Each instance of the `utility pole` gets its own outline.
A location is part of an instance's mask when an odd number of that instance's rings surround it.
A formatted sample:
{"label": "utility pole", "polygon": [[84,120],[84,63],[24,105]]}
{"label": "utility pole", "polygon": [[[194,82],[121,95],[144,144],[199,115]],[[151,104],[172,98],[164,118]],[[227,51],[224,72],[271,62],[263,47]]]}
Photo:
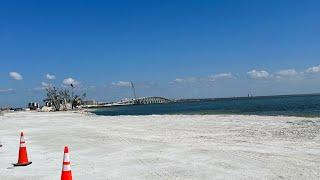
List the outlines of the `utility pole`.
{"label": "utility pole", "polygon": [[71,106],[73,111],[73,107],[74,101],[73,103],[74,99],[73,100],[74,92],[74,86],[71,82],[70,87],[71,85]]}

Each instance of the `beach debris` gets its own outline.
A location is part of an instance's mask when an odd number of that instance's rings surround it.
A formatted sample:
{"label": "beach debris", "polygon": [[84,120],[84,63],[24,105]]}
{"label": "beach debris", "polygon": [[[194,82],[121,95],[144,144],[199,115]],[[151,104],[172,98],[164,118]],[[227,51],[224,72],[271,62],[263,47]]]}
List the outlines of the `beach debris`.
{"label": "beach debris", "polygon": [[72,176],[71,167],[69,156],[69,150],[68,146],[65,146],[64,149],[63,164],[62,169],[61,180],[72,180]]}
{"label": "beach debris", "polygon": [[20,138],[19,154],[18,157],[18,163],[12,164],[15,166],[26,166],[31,164],[33,162],[29,162],[28,158],[27,151],[26,143],[24,137],[24,133],[22,132],[21,131]]}
{"label": "beach debris", "polygon": [[56,87],[50,86],[46,87],[46,99],[44,99],[44,101],[47,107],[51,107],[56,111],[65,111],[73,109],[79,107],[82,103],[83,99],[85,99],[86,95],[86,93],[85,92],[82,96],[78,95],[75,95],[74,92],[75,85],[73,84],[69,84],[71,87],[71,93],[67,87],[61,89]]}

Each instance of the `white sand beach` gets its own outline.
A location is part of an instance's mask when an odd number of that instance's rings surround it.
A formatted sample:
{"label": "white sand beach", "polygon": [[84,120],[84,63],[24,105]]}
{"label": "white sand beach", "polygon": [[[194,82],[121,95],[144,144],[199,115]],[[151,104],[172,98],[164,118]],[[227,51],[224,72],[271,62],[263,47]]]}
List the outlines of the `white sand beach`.
{"label": "white sand beach", "polygon": [[[44,113],[40,112],[22,112],[18,113],[8,113],[0,116],[0,140],[4,146],[0,148],[0,179],[13,180],[30,179],[59,179],[61,174],[63,147],[69,145],[71,162],[74,179],[80,180],[117,179],[320,179],[320,118],[254,116],[230,115],[168,115],[146,116],[119,116],[109,117],[67,112]],[[22,129],[25,133],[29,157],[33,163],[26,167],[12,167],[11,163],[16,163],[19,143],[19,134]]]}

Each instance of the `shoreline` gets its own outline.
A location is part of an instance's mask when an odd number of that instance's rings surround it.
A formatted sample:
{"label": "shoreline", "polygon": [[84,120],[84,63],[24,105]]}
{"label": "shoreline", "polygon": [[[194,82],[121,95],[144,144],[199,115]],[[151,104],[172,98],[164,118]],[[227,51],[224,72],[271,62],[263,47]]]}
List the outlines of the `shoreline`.
{"label": "shoreline", "polygon": [[29,113],[27,112],[34,113],[71,113],[89,115],[95,116],[110,117],[123,117],[150,116],[244,116],[255,117],[253,116],[260,117],[272,117],[297,118],[320,119],[320,116],[306,116],[286,115],[272,115],[252,114],[239,114],[233,113],[235,114],[229,113],[230,114],[226,113],[206,114],[195,114],[197,113],[191,114],[156,114],[128,115],[102,115],[96,114],[92,111],[87,109],[82,109],[80,110],[58,111],[53,111],[49,112],[43,111],[12,111],[8,112],[0,111],[0,116],[5,114],[20,113]]}
{"label": "shoreline", "polygon": [[246,114],[228,113],[213,113],[209,114],[193,113],[183,113],[161,114],[129,114],[111,115],[107,115],[97,114],[92,111],[94,111],[96,110],[88,110],[85,112],[99,116],[113,117],[114,116],[163,116],[168,116],[173,115],[171,116],[179,115],[184,116],[182,115],[189,116],[208,116],[212,115],[231,116],[252,116],[271,117],[287,117],[306,118],[311,118],[315,119],[319,118],[320,120],[320,115],[318,116],[307,116],[287,115],[283,115],[281,114],[277,115],[273,115],[255,114]]}

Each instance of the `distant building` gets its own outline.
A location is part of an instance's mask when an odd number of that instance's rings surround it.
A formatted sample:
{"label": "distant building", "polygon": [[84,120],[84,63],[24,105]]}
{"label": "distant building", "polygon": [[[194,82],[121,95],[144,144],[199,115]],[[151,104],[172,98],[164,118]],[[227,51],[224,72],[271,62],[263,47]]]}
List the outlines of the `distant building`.
{"label": "distant building", "polygon": [[40,107],[39,103],[35,102],[31,102],[29,103],[28,104],[28,108],[31,110],[36,110],[40,108]]}

